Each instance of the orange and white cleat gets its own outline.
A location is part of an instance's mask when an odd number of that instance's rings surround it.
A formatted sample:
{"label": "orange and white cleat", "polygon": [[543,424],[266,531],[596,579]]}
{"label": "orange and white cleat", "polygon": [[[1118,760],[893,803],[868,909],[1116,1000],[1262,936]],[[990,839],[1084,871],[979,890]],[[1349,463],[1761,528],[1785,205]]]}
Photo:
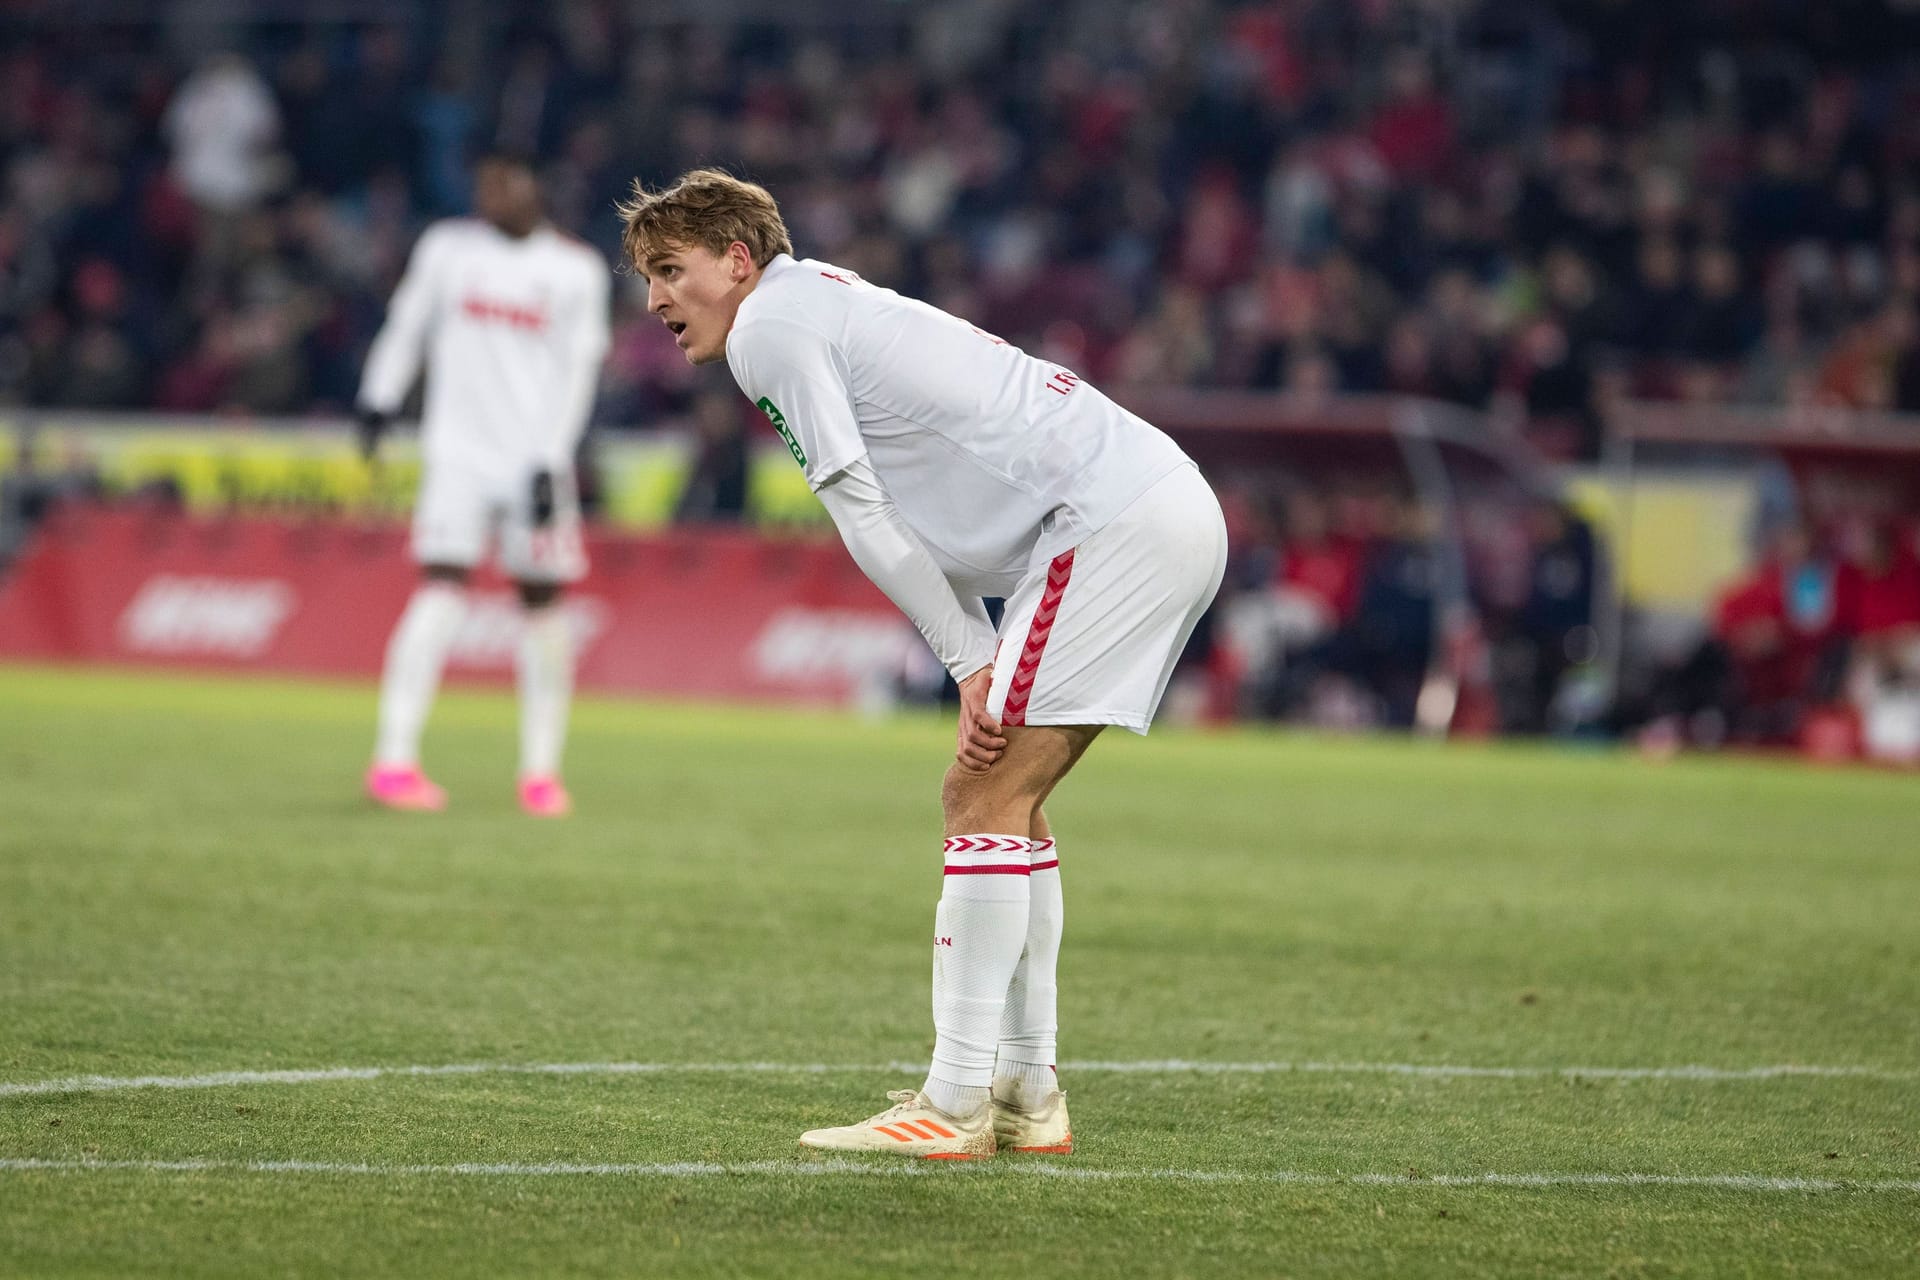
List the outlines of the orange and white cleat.
{"label": "orange and white cleat", "polygon": [[379,805],[396,811],[437,812],[446,809],[447,792],[427,778],[417,765],[375,765],[369,767],[365,776],[365,789],[368,796]]}
{"label": "orange and white cleat", "polygon": [[572,810],[571,796],[558,778],[550,775],[529,775],[521,779],[519,785],[519,801],[523,812],[533,817],[554,818],[567,816]]}
{"label": "orange and white cleat", "polygon": [[1057,1090],[1050,1092],[1038,1107],[1021,1107],[1017,1102],[1018,1090],[1016,1081],[1000,1077],[993,1082],[991,1110],[992,1122],[998,1148],[1017,1152],[1067,1155],[1073,1152],[1073,1138],[1068,1117],[1065,1092]]}
{"label": "orange and white cleat", "polygon": [[916,1090],[899,1090],[886,1095],[897,1105],[856,1125],[807,1131],[799,1140],[803,1147],[844,1152],[883,1152],[929,1159],[961,1160],[993,1157],[996,1147],[990,1108],[983,1107],[972,1119],[955,1118],[935,1108]]}

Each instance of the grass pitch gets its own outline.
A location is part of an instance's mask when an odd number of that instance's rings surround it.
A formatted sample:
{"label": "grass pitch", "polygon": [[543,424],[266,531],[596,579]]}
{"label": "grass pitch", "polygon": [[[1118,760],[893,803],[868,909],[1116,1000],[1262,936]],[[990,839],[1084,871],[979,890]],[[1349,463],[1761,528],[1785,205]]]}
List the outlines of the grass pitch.
{"label": "grass pitch", "polygon": [[[445,697],[429,736],[429,762],[455,800],[441,818],[378,814],[356,796],[373,713],[367,688],[0,670],[0,1275],[715,1275],[1914,1275],[1920,1266],[1920,791],[1915,778],[1719,760],[1656,766],[1614,755],[1239,734],[1109,735],[1054,800],[1069,918],[1062,968],[1062,1051],[1065,1067],[1080,1153],[969,1166],[809,1160],[793,1144],[799,1130],[877,1111],[929,1050],[927,931],[939,887],[937,788],[951,730],[930,718],[871,724],[801,713],[589,703],[578,709],[569,770],[580,813],[562,825],[525,821],[512,807],[513,704],[497,694]],[[260,1078],[134,1089],[51,1080],[455,1064],[469,1073]],[[1572,1069],[1692,1066],[1709,1072],[1613,1075]],[[1854,1074],[1736,1074],[1787,1065],[1853,1069]],[[1432,1065],[1515,1069],[1505,1075],[1414,1071]],[[588,1064],[567,1073],[499,1071],[530,1064]]]}

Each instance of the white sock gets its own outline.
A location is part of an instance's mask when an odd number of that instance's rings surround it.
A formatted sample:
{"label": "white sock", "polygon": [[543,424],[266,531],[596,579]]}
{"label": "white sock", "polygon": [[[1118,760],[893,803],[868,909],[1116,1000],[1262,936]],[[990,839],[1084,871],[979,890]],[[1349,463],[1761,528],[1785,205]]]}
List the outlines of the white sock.
{"label": "white sock", "polygon": [[558,776],[570,705],[574,671],[573,637],[567,612],[556,603],[526,610],[518,657],[518,678],[521,714],[521,776]]}
{"label": "white sock", "polygon": [[933,973],[933,1007],[936,1035],[932,1066],[923,1090],[932,1106],[953,1116],[968,1117],[987,1104],[993,1076],[997,1036],[1011,978],[1025,944],[1028,920],[1031,843],[1027,837],[987,834],[949,837],[944,843],[945,876],[936,918]]}
{"label": "white sock", "polygon": [[1057,962],[1064,921],[1062,889],[1055,840],[1033,840],[1030,885],[1030,909],[1023,953],[1010,982],[1000,1028],[996,1077],[1014,1080],[1019,1088],[1015,1101],[1022,1107],[1038,1107],[1057,1087]]}
{"label": "white sock", "polygon": [[465,593],[461,586],[445,581],[427,581],[416,588],[388,643],[383,669],[375,763],[381,766],[412,766],[418,763],[421,734],[439,685],[446,659],[466,610]]}

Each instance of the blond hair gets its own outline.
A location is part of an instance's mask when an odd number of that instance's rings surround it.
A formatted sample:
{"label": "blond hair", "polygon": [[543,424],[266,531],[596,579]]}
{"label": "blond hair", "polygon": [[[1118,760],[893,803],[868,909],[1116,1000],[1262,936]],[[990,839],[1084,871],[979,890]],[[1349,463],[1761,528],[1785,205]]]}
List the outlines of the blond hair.
{"label": "blond hair", "polygon": [[629,262],[643,273],[649,260],[679,248],[698,246],[722,256],[733,242],[744,243],[757,267],[765,267],[776,254],[793,252],[792,242],[773,196],[764,188],[717,169],[703,168],[687,172],[663,191],[648,191],[640,180],[634,182],[631,199],[616,206],[624,224],[621,246]]}

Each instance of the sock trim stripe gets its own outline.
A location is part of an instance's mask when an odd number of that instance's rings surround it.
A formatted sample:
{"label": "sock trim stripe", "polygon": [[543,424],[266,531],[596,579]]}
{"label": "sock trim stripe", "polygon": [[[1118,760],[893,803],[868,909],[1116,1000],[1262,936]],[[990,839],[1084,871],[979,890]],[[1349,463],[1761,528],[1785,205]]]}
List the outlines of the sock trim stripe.
{"label": "sock trim stripe", "polygon": [[1056,846],[1056,838],[1045,838],[1032,841],[1032,850],[1036,855],[1053,851]]}
{"label": "sock trim stripe", "polygon": [[945,875],[1009,875],[1030,876],[1032,868],[1025,864],[982,864],[978,865],[950,865],[944,868]]}
{"label": "sock trim stripe", "polygon": [[1031,872],[1039,872],[1049,870],[1057,870],[1059,863],[1058,858],[1044,862],[1031,864]]}

